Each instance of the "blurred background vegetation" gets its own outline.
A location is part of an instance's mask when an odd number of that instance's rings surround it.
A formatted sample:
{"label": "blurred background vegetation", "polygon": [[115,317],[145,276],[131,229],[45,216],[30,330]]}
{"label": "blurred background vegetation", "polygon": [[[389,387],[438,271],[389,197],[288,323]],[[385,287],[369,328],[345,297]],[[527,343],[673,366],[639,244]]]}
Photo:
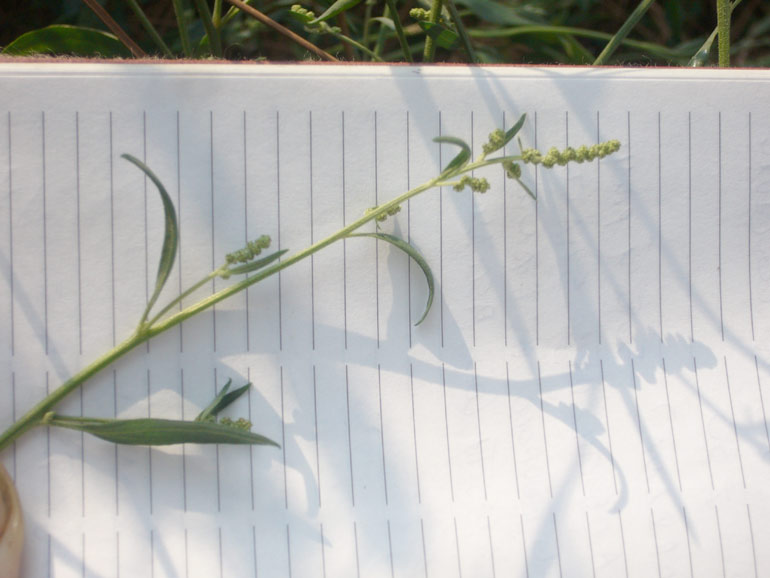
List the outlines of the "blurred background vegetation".
{"label": "blurred background vegetation", "polygon": [[[348,61],[415,61],[547,64],[592,64],[601,55],[600,63],[622,65],[716,65],[719,41],[715,40],[719,9],[727,7],[730,24],[728,52],[733,66],[770,67],[770,0],[658,0],[429,0],[303,0],[252,0],[246,3],[258,12],[247,13],[233,6],[233,0],[5,0],[0,3],[0,44],[6,54],[42,53],[114,57],[147,56],[285,61],[332,58]],[[611,40],[610,49],[602,54]]]}

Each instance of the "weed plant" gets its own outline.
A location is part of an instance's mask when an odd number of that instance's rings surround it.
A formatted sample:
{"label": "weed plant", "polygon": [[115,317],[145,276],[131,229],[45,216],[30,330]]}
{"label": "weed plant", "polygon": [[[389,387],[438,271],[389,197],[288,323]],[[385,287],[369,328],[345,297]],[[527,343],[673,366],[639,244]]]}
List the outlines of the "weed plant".
{"label": "weed plant", "polygon": [[347,61],[601,64],[648,65],[725,65],[762,67],[770,65],[770,4],[764,0],[711,0],[699,2],[680,0],[619,0],[613,3],[594,0],[347,0],[99,0],[62,2],[14,0],[0,4],[0,44],[6,54],[44,53],[110,57],[157,56],[168,58],[221,58],[239,60],[297,61],[310,58]]}

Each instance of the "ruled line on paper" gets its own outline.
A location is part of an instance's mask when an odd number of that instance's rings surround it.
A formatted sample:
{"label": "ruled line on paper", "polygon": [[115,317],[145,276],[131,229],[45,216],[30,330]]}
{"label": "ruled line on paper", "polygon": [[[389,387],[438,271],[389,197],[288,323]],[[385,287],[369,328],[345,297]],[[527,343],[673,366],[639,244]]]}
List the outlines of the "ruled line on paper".
{"label": "ruled line on paper", "polygon": [[543,434],[543,441],[545,457],[547,476],[548,480],[549,496],[553,499],[553,490],[551,476],[549,455],[545,419],[544,405],[542,383],[540,362],[539,359],[537,363],[538,375],[539,401],[541,418],[541,422]]}
{"label": "ruled line on paper", "polygon": [[449,428],[449,422],[447,406],[447,391],[445,371],[445,366],[442,362],[442,385],[443,397],[444,415],[446,440],[447,456],[450,492],[452,502],[454,502],[455,498],[452,468],[452,461]]}
{"label": "ruled line on paper", "polygon": [[[535,318],[536,340],[536,345],[540,346],[540,270],[539,225],[539,191],[538,187],[539,183],[539,167],[537,164],[534,169],[535,189],[535,233],[534,237],[535,253]],[[536,109],[533,114],[534,120],[534,148],[538,151],[538,114]]]}
{"label": "ruled line on paper", "polygon": [[715,503],[714,507],[716,523],[719,541],[719,547],[721,563],[722,573],[723,578],[726,578],[726,569],[724,549],[722,534],[722,530],[719,516],[718,505]]}
{"label": "ruled line on paper", "polygon": [[688,558],[690,573],[690,578],[694,578],[694,572],[692,556],[692,552],[689,527],[687,519],[686,511],[684,506],[682,506],[682,513],[684,525],[687,546],[688,554]]}
{"label": "ruled line on paper", "polygon": [[748,503],[746,505],[748,525],[749,529],[752,552],[753,563],[754,573],[755,578],[758,578],[758,573],[757,556],[756,552],[754,532],[751,517],[750,507]]}
{"label": "ruled line on paper", "polygon": [[[379,268],[379,240],[375,238],[375,312],[376,340],[377,348],[379,349],[381,340],[380,317],[380,298],[379,283],[380,279]],[[378,187],[379,183],[378,164],[378,134],[377,111],[373,110],[374,167],[374,193],[375,197],[374,202],[375,206],[379,206],[379,192]]]}
{"label": "ruled line on paper", "polygon": [[422,504],[421,488],[420,479],[419,458],[417,438],[415,408],[414,391],[414,386],[413,367],[410,362],[410,392],[412,416],[412,428],[414,449],[415,461],[415,469],[418,504]]}
{"label": "ruled line on paper", "polygon": [[[275,139],[276,165],[276,197],[277,219],[277,251],[282,250],[281,239],[281,179],[280,156],[280,111],[276,110],[275,115],[276,128]],[[280,269],[277,274],[278,278],[278,322],[279,350],[283,351],[283,326],[282,277],[282,272]]]}
{"label": "ruled line on paper", "polygon": [[662,270],[662,230],[663,226],[662,209],[662,158],[661,113],[662,112],[658,111],[657,118],[657,189],[658,197],[657,201],[658,217],[658,297],[659,331],[660,343],[664,343],[663,320],[663,293]]}
{"label": "ruled line on paper", "polygon": [[316,463],[316,479],[318,494],[318,507],[321,508],[322,503],[321,480],[320,459],[319,438],[317,392],[317,384],[316,367],[314,363],[313,368],[313,400],[314,422],[315,451]]}
{"label": "ruled line on paper", "polygon": [[733,402],[726,356],[724,358],[725,376],[725,380],[729,403],[732,423],[736,446],[737,454],[743,487],[745,490],[746,486],[746,481],[740,444]]}
{"label": "ruled line on paper", "polygon": [[[443,259],[444,233],[443,226],[443,193],[444,187],[439,187],[439,285],[439,306],[441,345],[442,349],[444,346],[445,335],[444,326],[444,293],[443,272],[444,274]],[[439,171],[443,166],[442,152],[443,148],[440,142],[437,143],[439,160]],[[442,114],[440,110],[438,112],[438,133],[439,137],[443,137],[442,128]]]}
{"label": "ruled line on paper", "polygon": [[[476,348],[476,210],[475,195],[471,192],[470,198],[471,202],[471,298],[471,317],[472,345]],[[475,158],[474,145],[474,114],[472,109],[470,115],[470,139],[471,159]]]}
{"label": "ruled line on paper", "polygon": [[562,562],[561,557],[561,551],[558,530],[556,518],[556,513],[552,511],[553,526],[555,542],[556,546],[557,558],[559,573],[560,578],[563,578]]}
{"label": "ruled line on paper", "polygon": [[348,366],[346,363],[345,368],[346,407],[348,448],[350,478],[351,500],[352,506],[355,506],[355,496],[354,475],[351,426],[350,415],[350,396],[349,373]]}
{"label": "ruled line on paper", "polygon": [[678,484],[680,492],[683,490],[682,485],[681,475],[675,435],[674,430],[673,420],[669,390],[668,380],[665,361],[665,358],[662,358],[662,366],[664,385],[668,410],[669,424],[672,440],[672,444],[674,455],[677,477]]}
{"label": "ruled line on paper", "polygon": [[49,353],[48,307],[48,247],[47,236],[47,180],[46,157],[46,120],[45,112],[41,112],[41,117],[42,181],[42,211],[43,255],[44,313],[44,350],[47,357]]}
{"label": "ruled line on paper", "polygon": [[[567,346],[571,346],[571,302],[572,298],[571,283],[571,233],[570,228],[571,214],[570,210],[571,206],[570,199],[570,167],[568,163],[565,167],[565,195],[566,217],[566,296],[567,298],[566,325]],[[565,148],[569,146],[569,112],[565,110],[564,124],[565,122]]]}
{"label": "ruled line on paper", "polygon": [[[310,215],[309,222],[310,244],[313,245],[315,241],[314,230],[314,178],[313,151],[314,147],[313,142],[313,120],[312,110],[308,112],[309,170],[309,209]],[[315,254],[310,254],[310,287],[311,321],[311,347],[314,352],[316,348],[316,325],[315,302]]]}
{"label": "ruled line on paper", "polygon": [[517,500],[521,500],[520,488],[516,455],[516,448],[513,424],[513,414],[511,404],[511,396],[508,361],[505,365],[506,371],[506,379],[507,401],[511,442],[512,453],[514,469],[514,476],[516,491]]}
{"label": "ruled line on paper", "polygon": [[[602,273],[601,265],[602,261],[601,242],[601,158],[596,160],[597,182],[597,282],[597,314],[598,342],[600,346],[602,343],[602,301],[601,297]],[[601,141],[600,124],[600,113],[597,109],[596,114],[596,142],[598,145]]]}
{"label": "ruled line on paper", "polygon": [[721,338],[724,343],[725,338],[723,304],[722,243],[722,199],[723,195],[722,180],[723,167],[722,164],[722,116],[721,111],[718,114],[718,176],[717,184],[718,188],[718,268],[719,296],[719,309]]}
{"label": "ruled line on paper", "polygon": [[576,451],[578,462],[581,485],[582,495],[586,496],[582,457],[580,449],[579,432],[577,422],[577,411],[575,402],[572,365],[571,359],[568,363],[569,380],[572,412],[573,424],[575,435]]}
{"label": "ruled line on paper", "polygon": [[12,118],[11,111],[8,111],[7,116],[8,127],[7,132],[8,154],[8,200],[9,252],[10,300],[9,305],[10,337],[11,357],[15,356],[16,340],[14,302],[15,304],[15,287],[16,283],[14,265],[14,246],[13,209],[13,188],[12,123]]}
{"label": "ruled line on paper", "polygon": [[692,113],[688,111],[688,276],[689,298],[690,327],[691,335],[691,343],[695,343],[694,332],[693,295],[692,258],[693,251],[692,234],[692,217],[693,213],[692,192]]}
{"label": "ruled line on paper", "polygon": [[628,220],[628,238],[627,242],[628,264],[628,277],[627,281],[628,287],[628,337],[629,343],[633,343],[632,302],[632,182],[631,178],[632,168],[632,153],[631,130],[631,113],[627,110],[627,145],[628,149],[627,172]]}
{"label": "ruled line on paper", "polygon": [[[407,310],[409,349],[413,346],[412,300],[412,266],[411,259],[407,259]],[[407,190],[411,190],[411,159],[410,124],[409,109],[405,114],[405,129],[406,177],[406,184]],[[411,199],[408,199],[406,203],[407,238],[406,239],[407,243],[412,244],[411,227]]]}
{"label": "ruled line on paper", "polygon": [[482,435],[480,411],[478,383],[478,376],[475,361],[474,363],[474,380],[475,392],[476,414],[478,431],[479,451],[480,462],[484,500],[487,501],[488,497],[487,492],[487,487],[486,474],[484,462],[483,437]]}
{"label": "ruled line on paper", "polygon": [[591,564],[592,576],[594,578],[596,578],[596,570],[594,553],[593,548],[593,543],[590,524],[588,511],[585,512],[586,522],[586,532],[588,540],[589,551]]}
{"label": "ruled line on paper", "polygon": [[700,414],[704,444],[706,455],[710,482],[712,490],[715,489],[708,440],[706,433],[705,420],[703,412],[702,398],[700,388],[696,358],[693,356],[693,367]]}
{"label": "ruled line on paper", "polygon": [[[342,223],[343,227],[347,226],[346,211],[346,158],[345,135],[345,114],[343,110],[341,113],[341,145],[342,161],[341,165],[342,181]],[[347,238],[343,238],[343,323],[344,345],[346,351],[348,347],[348,322],[347,299]]]}
{"label": "ruled line on paper", "polygon": [[754,357],[757,382],[757,386],[759,395],[760,405],[762,411],[764,430],[765,428],[766,437],[768,445],[768,449],[770,452],[770,432],[768,429],[768,424],[763,396],[762,392],[762,388],[760,378],[757,355],[755,353]]}
{"label": "ruled line on paper", "polygon": [[75,112],[75,164],[76,186],[76,220],[77,268],[78,318],[78,350],[81,356],[83,352],[82,321],[83,302],[82,293],[82,265],[81,242],[81,185],[80,162],[80,130],[79,111]]}
{"label": "ruled line on paper", "polygon": [[650,509],[651,525],[655,549],[656,561],[658,577],[662,578],[660,556],[658,540],[655,521],[654,512],[652,506]]}
{"label": "ruled line on paper", "polygon": [[641,420],[640,408],[638,398],[638,391],[636,375],[636,371],[633,358],[631,358],[631,366],[632,380],[634,392],[634,398],[636,417],[640,442],[642,460],[644,468],[646,486],[648,495],[650,491],[650,487],[646,455],[643,431]]}
{"label": "ruled line on paper", "polygon": [[384,492],[384,500],[386,507],[388,504],[388,485],[386,461],[385,431],[383,415],[382,389],[381,368],[378,363],[377,371],[378,393],[378,409],[380,425],[380,436],[382,459],[383,482]]}
{"label": "ruled line on paper", "polygon": [[748,186],[748,212],[747,235],[748,269],[748,277],[749,307],[752,341],[755,341],[755,324],[753,300],[752,279],[752,245],[751,241],[752,237],[752,178],[753,174],[752,167],[752,115],[750,111],[748,114],[748,172],[747,176]]}

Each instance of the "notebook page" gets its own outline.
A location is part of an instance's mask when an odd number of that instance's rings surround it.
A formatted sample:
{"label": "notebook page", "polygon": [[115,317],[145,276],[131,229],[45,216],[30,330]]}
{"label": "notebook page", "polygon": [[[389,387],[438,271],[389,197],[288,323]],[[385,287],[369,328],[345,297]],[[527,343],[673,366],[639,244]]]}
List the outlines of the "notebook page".
{"label": "notebook page", "polygon": [[[76,416],[193,418],[229,380],[254,387],[226,413],[248,419],[282,448],[221,446],[119,447],[72,431],[36,429],[0,455],[19,488],[27,521],[24,576],[288,577],[349,576],[762,576],[770,572],[769,437],[766,417],[770,379],[770,238],[769,75],[764,71],[521,68],[49,64],[3,64],[0,115],[0,367],[0,423],[4,428],[68,377],[131,334],[154,287],[164,225],[162,207],[152,183],[119,155],[129,153],[145,161],[162,180],[178,212],[180,242],[175,267],[159,302],[168,300],[221,264],[226,254],[267,233],[274,248],[297,252],[354,221],[371,208],[437,175],[458,150],[433,138],[450,135],[468,141],[476,157],[492,129],[509,127],[526,112],[521,143],[545,150],[618,139],[621,151],[598,162],[545,169],[524,165],[522,179],[538,197],[534,201],[498,168],[477,172],[492,184],[484,195],[444,187],[412,199],[380,229],[409,241],[431,265],[437,286],[433,308],[418,327],[428,293],[420,267],[385,242],[353,237],[329,247],[144,344],[97,375],[58,409]],[[202,297],[233,282],[217,279],[195,294]]]}

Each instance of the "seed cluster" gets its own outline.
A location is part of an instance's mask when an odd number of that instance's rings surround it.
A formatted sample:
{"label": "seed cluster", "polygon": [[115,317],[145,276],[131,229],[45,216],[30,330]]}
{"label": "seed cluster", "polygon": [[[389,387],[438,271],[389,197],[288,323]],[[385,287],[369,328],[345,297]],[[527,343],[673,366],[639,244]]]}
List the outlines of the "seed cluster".
{"label": "seed cluster", "polygon": [[249,241],[243,249],[227,254],[225,258],[227,265],[232,265],[238,263],[247,263],[262,252],[262,250],[267,248],[270,246],[271,240],[268,235],[263,235],[254,241]]}
{"label": "seed cluster", "polygon": [[594,160],[603,158],[619,150],[621,143],[617,140],[611,140],[605,142],[596,144],[589,147],[584,145],[577,148],[568,147],[561,151],[553,146],[544,157],[539,150],[531,148],[522,150],[522,162],[536,165],[541,164],[548,169],[556,165],[563,166],[570,162],[589,162]]}

